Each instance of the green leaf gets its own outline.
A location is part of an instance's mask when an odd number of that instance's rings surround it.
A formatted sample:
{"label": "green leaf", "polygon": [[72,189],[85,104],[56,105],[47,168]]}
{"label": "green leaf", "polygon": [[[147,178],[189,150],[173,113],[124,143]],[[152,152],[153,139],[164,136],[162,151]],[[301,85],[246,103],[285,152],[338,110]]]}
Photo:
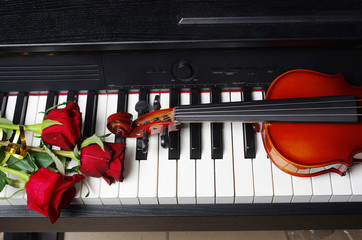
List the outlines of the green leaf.
{"label": "green leaf", "polygon": [[[9,140],[13,133],[13,130],[9,129],[2,128],[2,130],[4,134],[2,140]],[[9,120],[4,118],[0,118],[0,123],[7,124],[13,125],[11,124],[13,124],[12,121]]]}
{"label": "green leaf", "polygon": [[79,171],[79,167],[81,166],[78,165],[76,166],[75,166],[69,169],[66,169],[66,172],[70,173],[73,172],[78,172]]}
{"label": "green leaf", "polygon": [[43,146],[46,151],[51,157],[55,164],[60,174],[65,175],[65,167],[62,162],[51,150],[46,147],[46,145],[43,145]]}
{"label": "green leaf", "polygon": [[81,158],[79,150],[77,145],[76,145],[73,152],[75,157],[79,160],[81,160]]}
{"label": "green leaf", "polygon": [[28,154],[31,154],[31,156],[33,159],[36,165],[40,168],[47,168],[51,166],[54,162],[52,158],[49,154],[40,152],[31,151],[30,150]]}
{"label": "green leaf", "polygon": [[98,144],[101,148],[104,152],[105,151],[104,149],[104,145],[102,141],[98,136],[94,135],[84,140],[81,145],[81,148],[83,148],[89,145],[94,144]]}
{"label": "green leaf", "polygon": [[97,136],[102,139],[106,138],[112,134],[110,133],[100,136]]}
{"label": "green leaf", "polygon": [[[32,173],[35,169],[34,165],[28,155],[25,158],[21,159],[19,159],[11,155],[7,162],[8,167],[12,169],[18,170],[27,173]],[[0,158],[3,159],[3,155],[5,158],[5,151],[0,151]]]}
{"label": "green leaf", "polygon": [[57,156],[61,161],[64,167],[65,165],[66,167],[67,158],[66,157],[57,155]]}
{"label": "green leaf", "polygon": [[42,123],[42,129],[44,129],[51,126],[56,125],[64,125],[58,121],[50,120],[44,120]]}
{"label": "green leaf", "polygon": [[0,192],[3,190],[6,185],[10,183],[10,179],[8,178],[7,177],[5,173],[1,171],[0,172]]}

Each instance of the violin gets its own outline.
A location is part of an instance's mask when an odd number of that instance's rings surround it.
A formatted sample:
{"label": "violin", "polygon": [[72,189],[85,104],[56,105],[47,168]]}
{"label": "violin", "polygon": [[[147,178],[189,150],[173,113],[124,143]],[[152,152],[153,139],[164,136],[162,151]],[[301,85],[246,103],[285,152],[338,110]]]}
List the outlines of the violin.
{"label": "violin", "polygon": [[281,75],[272,82],[265,96],[265,100],[249,102],[236,102],[212,104],[184,105],[173,108],[158,110],[143,115],[132,122],[132,114],[121,112],[109,116],[107,120],[107,127],[112,133],[126,138],[130,137],[145,138],[153,134],[166,134],[167,132],[179,130],[182,122],[231,122],[236,121],[256,123],[260,123],[260,129],[265,149],[273,163],[282,170],[293,175],[303,177],[310,177],[330,172],[334,172],[343,176],[348,168],[356,161],[361,161],[354,156],[362,152],[362,128],[361,109],[362,87],[351,86],[345,81],[342,74],[329,75],[309,70],[292,70]]}

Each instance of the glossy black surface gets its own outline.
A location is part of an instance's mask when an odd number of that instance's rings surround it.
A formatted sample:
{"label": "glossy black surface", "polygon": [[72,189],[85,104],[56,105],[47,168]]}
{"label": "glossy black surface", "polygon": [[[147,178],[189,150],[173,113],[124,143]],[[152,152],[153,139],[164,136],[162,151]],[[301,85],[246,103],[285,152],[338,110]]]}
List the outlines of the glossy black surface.
{"label": "glossy black surface", "polygon": [[[149,103],[148,95],[148,91],[145,89],[141,89],[139,93],[139,99],[138,103],[143,102],[147,105],[143,107],[144,109],[139,112],[138,113],[138,118],[149,111],[148,105]],[[140,138],[137,138],[137,142],[136,157],[137,160],[146,160],[147,158],[147,151],[144,151],[143,143],[141,142],[146,140],[147,136],[144,136],[144,139]],[[137,112],[137,109],[136,110]],[[148,141],[147,142],[148,144]]]}
{"label": "glossy black surface", "polygon": [[87,138],[93,135],[95,132],[96,121],[97,105],[98,96],[96,91],[89,91],[87,97],[86,111],[84,115],[85,115],[84,120],[83,137],[86,138]]}
{"label": "glossy black surface", "polygon": [[[168,158],[171,160],[176,160],[180,158],[180,131],[175,131],[177,132],[169,132],[169,154]],[[179,92],[181,92],[177,89],[171,89],[170,96],[170,102],[169,107],[173,108],[174,107],[180,104],[180,96]]]}
{"label": "glossy black surface", "polygon": [[57,2],[51,1],[32,1],[8,1],[3,2],[0,9],[0,45],[2,51],[43,51],[66,50],[87,50],[92,49],[103,50],[128,49],[193,48],[263,46],[279,46],[283,44],[301,45],[320,44],[338,44],[347,41],[358,42],[362,35],[361,17],[362,5],[360,1],[356,0],[346,2],[334,0],[326,2],[321,0],[315,1],[269,1],[265,0],[227,1],[218,1],[214,0],[202,1],[189,0],[173,1],[162,0],[152,1],[121,1],[99,2],[86,0]]}
{"label": "glossy black surface", "polygon": [[[255,132],[251,123],[243,123],[243,127],[244,153],[244,157],[247,158],[255,158],[256,154],[255,145]],[[251,89],[247,87],[244,87],[243,90],[243,101],[252,101],[251,93]]]}
{"label": "glossy black surface", "polygon": [[[223,155],[223,137],[222,133],[223,123],[212,123],[210,124],[211,128],[211,158],[214,159],[222,159]],[[221,96],[220,89],[214,88],[213,88],[211,92],[211,103],[220,103],[221,101]]]}

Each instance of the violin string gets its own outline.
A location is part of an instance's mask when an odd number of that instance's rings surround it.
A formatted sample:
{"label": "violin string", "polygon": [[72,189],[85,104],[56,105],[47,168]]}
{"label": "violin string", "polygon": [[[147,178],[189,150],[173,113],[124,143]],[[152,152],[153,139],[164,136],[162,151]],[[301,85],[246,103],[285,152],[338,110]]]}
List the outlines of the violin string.
{"label": "violin string", "polygon": [[[243,117],[311,117],[316,116],[320,117],[320,116],[324,117],[341,116],[362,116],[362,114],[298,114],[280,114],[276,115],[243,115]],[[174,121],[177,116],[173,113],[164,117],[164,120],[167,121]],[[187,117],[191,118],[190,120],[191,122],[194,118],[194,116],[187,116],[183,116],[184,120],[182,121],[187,121]],[[202,117],[210,117],[215,117],[215,115],[202,115]],[[235,115],[221,115],[224,117],[235,117]]]}
{"label": "violin string", "polygon": [[[298,117],[309,116],[307,117],[316,116],[362,116],[362,114],[347,114],[349,113],[343,114],[336,114],[330,113],[332,114],[277,114],[259,115],[254,115],[250,114],[244,115],[240,115],[243,117]],[[215,117],[215,115],[202,115],[202,117]],[[235,115],[222,115],[222,117],[235,117]],[[181,116],[184,118],[195,118],[195,116]],[[178,117],[177,115],[176,117]]]}
{"label": "violin string", "polygon": [[[337,116],[335,117],[342,116],[362,116],[362,113],[335,113],[322,114],[319,113],[315,114],[263,114],[252,114],[240,115],[243,117],[326,117]],[[175,117],[182,117],[174,113],[172,114],[168,115],[163,119],[167,121],[174,120],[175,120]],[[209,118],[215,117],[215,115],[208,115],[202,114],[202,117]],[[235,115],[231,114],[223,114],[222,117],[235,117]],[[191,120],[196,117],[194,116],[188,116],[183,115],[182,118],[186,119],[187,118],[191,118]]]}
{"label": "violin string", "polygon": [[[203,110],[202,113],[212,114],[215,113],[222,113],[224,117],[233,116],[236,115],[225,115],[231,111],[233,114],[237,110],[246,110],[242,108],[256,107],[261,106],[278,106],[285,105],[283,106],[298,104],[307,104],[305,103],[311,104],[330,103],[357,102],[361,102],[362,99],[355,99],[351,100],[341,100],[335,101],[337,100],[315,101],[309,102],[283,103],[279,103],[259,104],[244,105],[232,106],[226,106],[228,105],[223,106],[217,105],[219,106],[212,106],[212,110],[210,110],[210,104],[204,104],[206,108],[200,108],[200,106],[205,107],[201,105],[195,108],[191,107],[193,105],[183,105],[186,106],[190,106],[190,108],[182,109],[175,107],[171,114],[164,116],[164,120],[174,120],[175,117],[182,115],[185,117],[187,117],[189,113],[190,115],[195,114],[200,114],[200,110]],[[268,111],[273,111],[284,110],[288,111],[297,110],[315,110],[338,109],[354,108],[357,109],[362,108],[362,106],[349,106],[345,107],[316,107],[315,108],[311,107],[307,108],[283,109],[261,109],[263,110],[255,109],[251,109],[247,110],[256,112],[261,111],[263,112]],[[269,115],[271,114],[265,115],[242,115],[245,116],[252,116],[250,117],[257,116],[261,117],[264,116],[350,116],[354,115],[357,116],[361,116],[361,114],[309,114],[289,114]],[[222,109],[232,108],[231,110],[219,111],[218,108],[224,108]],[[216,115],[207,115],[203,114],[203,117],[213,117]],[[190,112],[191,109],[199,110],[196,112]],[[236,103],[234,102],[228,102],[231,103]],[[256,103],[256,101],[252,103]]]}
{"label": "violin string", "polygon": [[[175,107],[176,110],[177,108],[177,112],[187,111],[191,110],[195,110],[200,111],[200,110],[212,108],[213,110],[216,109],[222,108],[223,109],[228,108],[232,108],[236,107],[241,108],[248,108],[266,106],[268,107],[273,106],[286,106],[290,105],[311,104],[332,103],[357,102],[362,102],[362,99],[354,99],[350,100],[331,100],[321,101],[303,102],[299,102],[279,103],[267,103],[266,105],[265,100],[261,100],[252,102],[241,102],[239,103],[243,103],[242,105],[238,105],[236,106],[232,105],[227,106],[226,104],[229,103],[229,104],[238,103],[238,102],[225,102],[220,104],[224,104],[226,105],[224,106],[220,105],[206,104],[201,104],[196,107],[194,107],[191,105],[184,105],[182,106],[187,106],[187,108],[179,108]],[[255,104],[259,102],[264,102],[265,103],[259,104]],[[252,103],[250,104],[247,103]]]}
{"label": "violin string", "polygon": [[210,114],[215,113],[220,113],[220,114],[224,113],[228,113],[232,112],[235,113],[239,113],[234,111],[238,110],[242,110],[241,112],[245,111],[250,112],[263,112],[282,111],[287,111],[306,110],[329,110],[333,109],[337,110],[352,109],[361,109],[362,107],[362,106],[352,106],[350,107],[335,107],[315,108],[303,108],[283,109],[252,109],[246,110],[242,109],[238,109],[224,110],[225,111],[219,110],[215,110],[213,109],[206,111],[205,110],[201,112],[199,111],[194,111],[180,112],[179,114],[178,108],[175,114],[178,116],[181,114],[184,116],[187,115],[199,114],[202,113],[202,114],[206,113]]}

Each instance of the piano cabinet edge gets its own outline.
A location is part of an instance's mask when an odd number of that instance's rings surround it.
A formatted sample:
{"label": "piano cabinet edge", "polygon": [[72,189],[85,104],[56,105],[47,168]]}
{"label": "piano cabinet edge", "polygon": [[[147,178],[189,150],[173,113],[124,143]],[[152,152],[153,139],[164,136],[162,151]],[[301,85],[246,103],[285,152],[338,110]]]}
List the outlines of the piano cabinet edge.
{"label": "piano cabinet edge", "polygon": [[362,228],[362,215],[289,215],[287,216],[240,216],[196,217],[113,217],[85,218],[87,217],[75,218],[67,217],[61,218],[54,224],[50,223],[49,219],[42,217],[20,218],[22,217],[12,218],[0,218],[1,232],[101,232],[108,232],[115,231],[120,232],[163,231],[247,231],[270,230],[316,230],[339,229],[358,229]]}
{"label": "piano cabinet edge", "polygon": [[121,231],[129,232],[136,231],[229,231],[252,230],[290,230],[345,229],[362,229],[362,203],[324,203],[312,204],[246,204],[224,205],[180,205],[160,206],[156,205],[140,206],[107,206],[103,205],[85,206],[72,205],[68,208],[63,210],[61,217],[55,224],[51,224],[49,219],[22,206],[0,206],[0,231],[7,232],[81,232],[88,231],[92,232]]}

